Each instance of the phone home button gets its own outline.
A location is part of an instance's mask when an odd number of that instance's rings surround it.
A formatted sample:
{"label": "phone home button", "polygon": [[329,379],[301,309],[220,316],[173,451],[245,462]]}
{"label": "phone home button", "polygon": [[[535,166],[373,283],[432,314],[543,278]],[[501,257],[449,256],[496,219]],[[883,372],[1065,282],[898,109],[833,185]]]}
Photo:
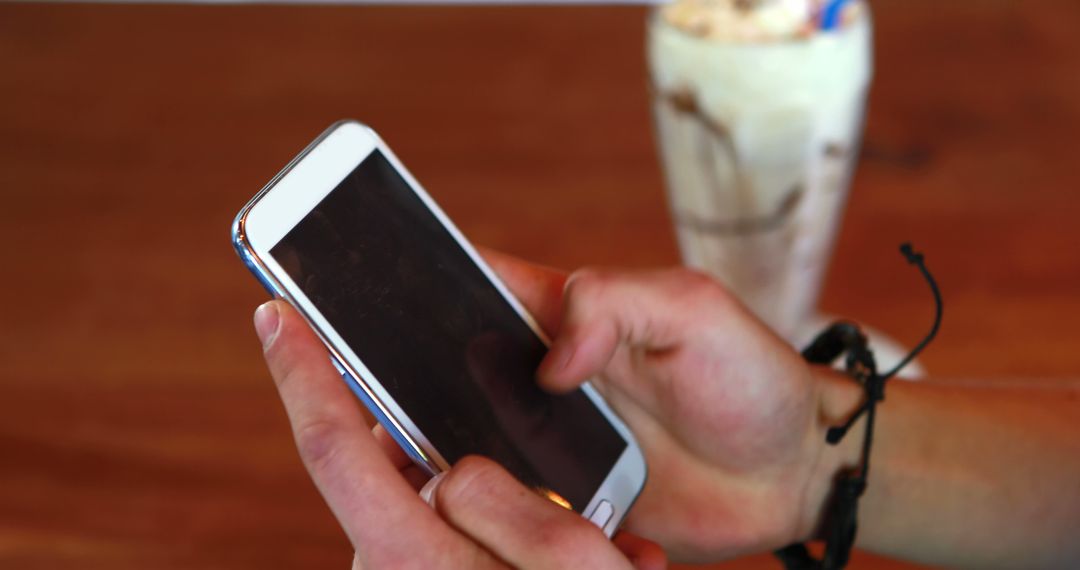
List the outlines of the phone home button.
{"label": "phone home button", "polygon": [[614,509],[611,503],[605,500],[601,500],[588,519],[603,530],[614,514]]}

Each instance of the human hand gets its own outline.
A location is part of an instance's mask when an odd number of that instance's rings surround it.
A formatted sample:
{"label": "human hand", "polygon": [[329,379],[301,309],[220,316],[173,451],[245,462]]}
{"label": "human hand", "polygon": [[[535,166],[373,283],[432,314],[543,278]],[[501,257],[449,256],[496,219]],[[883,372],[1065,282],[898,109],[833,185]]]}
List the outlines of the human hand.
{"label": "human hand", "polygon": [[816,530],[835,473],[858,458],[850,437],[839,448],[825,445],[825,429],[841,422],[858,404],[862,393],[850,382],[825,369],[812,368],[712,279],[685,269],[640,272],[584,270],[570,276],[487,251],[489,262],[553,338],[553,344],[538,373],[541,384],[554,391],[566,391],[589,380],[632,429],[647,458],[649,481],[627,520],[626,528],[659,542],[675,560],[710,561],[744,553],[765,551],[810,538]]}
{"label": "human hand", "polygon": [[618,568],[661,569],[667,565],[662,551],[653,543],[622,532],[611,542],[589,521],[534,494],[492,461],[477,457],[464,458],[427,488],[434,509],[416,494],[427,480],[383,429],[369,430],[355,400],[328,359],[327,351],[301,317],[284,301],[270,301],[256,310],[255,326],[264,348],[265,358],[284,403],[303,462],[357,552],[353,567],[366,569],[397,568]]}

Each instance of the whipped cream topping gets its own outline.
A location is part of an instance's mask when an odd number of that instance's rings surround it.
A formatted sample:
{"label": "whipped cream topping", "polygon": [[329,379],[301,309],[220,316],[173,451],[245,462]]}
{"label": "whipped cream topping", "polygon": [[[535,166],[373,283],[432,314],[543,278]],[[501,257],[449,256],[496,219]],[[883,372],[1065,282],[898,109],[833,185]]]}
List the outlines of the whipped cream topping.
{"label": "whipped cream topping", "polygon": [[[675,0],[661,8],[660,15],[669,24],[696,36],[723,41],[749,42],[777,41],[809,36],[818,32],[823,14],[837,4],[837,0]],[[842,3],[838,25],[842,27],[858,17],[862,0],[855,0]]]}

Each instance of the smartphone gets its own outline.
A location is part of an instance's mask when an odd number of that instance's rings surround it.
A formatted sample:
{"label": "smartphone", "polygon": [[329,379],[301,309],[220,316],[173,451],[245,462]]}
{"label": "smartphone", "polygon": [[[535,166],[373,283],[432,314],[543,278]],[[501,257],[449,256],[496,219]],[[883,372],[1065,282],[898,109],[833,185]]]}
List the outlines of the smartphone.
{"label": "smartphone", "polygon": [[626,426],[588,383],[570,394],[552,395],[537,387],[534,372],[547,351],[548,339],[515,297],[373,130],[355,121],[342,121],[329,128],[286,166],[238,214],[232,228],[233,245],[246,265],[271,293],[290,302],[318,334],[346,383],[416,463],[431,475],[448,469],[459,459],[472,453],[492,458],[537,492],[591,520],[611,536],[645,484],[646,466],[641,450]]}

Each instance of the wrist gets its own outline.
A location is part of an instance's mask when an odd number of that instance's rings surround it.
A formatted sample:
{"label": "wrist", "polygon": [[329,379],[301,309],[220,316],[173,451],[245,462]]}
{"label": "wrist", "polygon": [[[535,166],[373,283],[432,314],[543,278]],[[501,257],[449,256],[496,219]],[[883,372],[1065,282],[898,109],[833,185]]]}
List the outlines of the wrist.
{"label": "wrist", "polygon": [[838,475],[858,466],[860,461],[864,418],[860,418],[841,441],[834,445],[826,443],[826,432],[830,427],[843,424],[856,413],[865,399],[865,391],[859,384],[841,372],[822,366],[812,368],[817,393],[817,412],[814,425],[809,436],[815,459],[806,484],[802,505],[798,541],[814,540],[821,537],[821,530],[826,519]]}

